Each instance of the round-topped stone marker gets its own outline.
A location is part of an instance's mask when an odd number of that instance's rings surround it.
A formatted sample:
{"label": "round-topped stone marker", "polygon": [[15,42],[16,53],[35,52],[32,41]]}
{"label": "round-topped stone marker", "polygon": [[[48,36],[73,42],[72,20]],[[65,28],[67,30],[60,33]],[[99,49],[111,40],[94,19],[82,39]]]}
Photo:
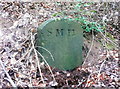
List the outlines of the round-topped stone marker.
{"label": "round-topped stone marker", "polygon": [[[80,25],[82,24],[76,22],[72,20],[64,19],[50,19],[44,22],[39,26],[37,36],[38,36],[37,41],[37,46],[41,46],[38,49],[38,50],[44,57],[50,66],[63,70],[70,70],[75,68],[82,64],[83,61],[82,56],[83,37],[83,31]],[[52,59],[51,55],[53,56],[54,60]]]}

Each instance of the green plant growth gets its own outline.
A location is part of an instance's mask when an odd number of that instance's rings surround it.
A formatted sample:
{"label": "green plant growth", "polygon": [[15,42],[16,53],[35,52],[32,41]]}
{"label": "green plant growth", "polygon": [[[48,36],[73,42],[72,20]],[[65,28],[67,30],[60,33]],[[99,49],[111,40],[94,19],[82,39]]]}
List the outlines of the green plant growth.
{"label": "green plant growth", "polygon": [[71,19],[71,18],[68,20],[74,20],[80,23],[81,23],[81,27],[82,27],[84,31],[89,32],[92,30],[99,31],[97,32],[103,31],[103,26],[102,26],[96,22],[91,22],[85,19],[87,18],[83,17],[80,17],[82,18],[75,18]]}
{"label": "green plant growth", "polygon": [[[38,50],[45,58],[48,63],[50,66],[55,67],[59,69],[65,70],[69,70],[74,68],[82,64],[83,61],[82,56],[82,51],[83,39],[82,41],[83,35],[83,29],[85,33],[86,32],[90,32],[92,31],[99,32],[104,32],[105,28],[106,30],[106,26],[103,21],[101,25],[99,22],[92,20],[92,15],[96,14],[98,12],[95,10],[91,10],[87,11],[83,9],[87,7],[88,7],[94,4],[95,3],[85,3],[79,2],[79,3],[74,5],[73,8],[75,10],[71,12],[74,13],[78,13],[78,14],[70,18],[66,15],[64,11],[58,12],[53,14],[54,17],[57,17],[57,20],[53,19],[45,22],[38,28],[38,34],[37,45],[43,47],[45,49],[39,49]],[[111,42],[106,42],[106,47],[109,49],[113,49],[115,45],[111,44]],[[108,33],[107,32],[106,37],[110,38],[110,40],[114,40],[114,38]],[[53,56],[55,60],[52,60],[51,56],[49,55],[51,55]],[[49,53],[45,50],[43,50],[46,49],[51,53]],[[90,20],[87,16],[91,17],[91,19]],[[60,18],[62,17],[63,19]],[[100,42],[99,39],[98,41]]]}
{"label": "green plant growth", "polygon": [[[98,23],[97,22],[88,20],[88,18],[84,16],[87,15],[85,16],[90,16],[92,18],[91,16],[94,14],[98,13],[97,12],[96,10],[91,10],[87,11],[83,9],[94,4],[93,2],[86,3],[84,2],[80,2],[78,3],[73,5],[73,9],[71,13],[75,16],[71,18],[68,17],[70,16],[65,14],[66,10],[64,13],[64,11],[58,12],[53,14],[54,17],[60,16],[64,18],[67,18],[69,20],[74,20],[80,23],[81,23],[81,27],[82,27],[84,31],[89,32],[92,30],[100,32],[101,30],[102,32],[104,28],[105,30],[105,26]],[[76,15],[75,13],[80,13]],[[60,4],[59,2],[58,4]]]}
{"label": "green plant growth", "polygon": [[[72,8],[73,7],[72,11],[69,10],[67,11],[71,13],[66,15],[67,12],[63,10],[63,11],[53,14],[53,16],[57,17],[61,17],[66,18],[71,21],[74,20],[81,24],[81,28],[83,28],[85,34],[86,32],[88,33],[92,31],[93,31],[100,34],[103,33],[106,31],[107,27],[106,21],[101,21],[103,20],[97,21],[93,19],[96,14],[97,16],[98,12],[96,9],[89,9],[87,8],[93,7],[95,7],[93,6],[97,4],[93,2],[90,2],[86,3],[81,1],[83,0],[78,0],[78,3],[73,4]],[[112,49],[116,48],[116,43],[113,41],[115,41],[114,36],[113,38],[109,32],[106,33],[108,34],[105,33],[106,37],[106,39],[109,39],[110,42],[107,41],[106,44],[105,48],[106,47],[108,49]],[[104,45],[102,43],[103,42],[99,41],[99,39],[97,40],[101,43],[100,44],[102,44],[103,47]],[[104,40],[104,37],[101,37],[101,40],[102,38],[105,42],[106,40]],[[69,15],[71,15],[73,16],[69,18]],[[68,6],[69,9],[71,6]],[[104,5],[106,6],[105,2]],[[59,4],[60,6],[60,3]]]}

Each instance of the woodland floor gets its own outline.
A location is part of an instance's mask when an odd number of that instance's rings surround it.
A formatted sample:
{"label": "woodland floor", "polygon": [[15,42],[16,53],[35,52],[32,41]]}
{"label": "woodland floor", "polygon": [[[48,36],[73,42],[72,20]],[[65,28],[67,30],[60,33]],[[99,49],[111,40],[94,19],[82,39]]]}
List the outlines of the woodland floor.
{"label": "woodland floor", "polygon": [[[59,9],[58,7],[56,11],[56,8],[54,4],[55,3],[45,4],[41,3],[37,4],[27,3],[10,3],[0,2],[0,60],[2,61],[0,67],[0,88],[7,87],[11,87],[11,83],[10,78],[9,79],[5,72],[6,70],[13,81],[16,86],[21,87],[58,87],[56,88],[65,87],[71,87],[75,88],[84,87],[111,87],[117,89],[119,89],[120,85],[120,64],[119,57],[118,53],[120,50],[116,49],[112,50],[106,50],[105,48],[101,47],[100,43],[96,41],[98,36],[96,34],[95,39],[92,49],[89,55],[86,59],[85,64],[74,69],[70,71],[62,71],[51,67],[51,69],[54,75],[56,81],[54,81],[53,76],[50,72],[49,67],[45,66],[43,62],[41,64],[41,69],[44,81],[44,83],[41,79],[40,73],[37,66],[37,61],[33,50],[31,46],[31,37],[30,33],[34,34],[39,24],[48,19],[48,18],[52,18],[52,14],[60,10]],[[90,46],[92,39],[88,40],[84,39],[84,50],[83,52],[84,60],[85,58],[90,47]],[[117,33],[113,35],[115,36],[118,42],[119,39],[119,33],[115,32]],[[49,8],[52,7],[54,8]]]}

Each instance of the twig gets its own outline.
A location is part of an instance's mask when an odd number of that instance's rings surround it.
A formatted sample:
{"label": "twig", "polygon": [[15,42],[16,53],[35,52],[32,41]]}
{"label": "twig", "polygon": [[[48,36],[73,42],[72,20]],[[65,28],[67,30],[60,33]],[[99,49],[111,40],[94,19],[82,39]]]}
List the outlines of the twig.
{"label": "twig", "polygon": [[90,48],[85,59],[84,58],[84,63],[81,65],[84,65],[87,60],[88,57],[92,49],[94,41],[94,35],[92,30],[92,40]]}
{"label": "twig", "polygon": [[38,59],[38,55],[34,45],[32,31],[31,34],[31,40],[33,51],[34,51],[37,62],[38,67],[40,74],[42,82],[44,83],[44,78],[43,80],[42,72],[40,66],[41,68],[39,57]]}
{"label": "twig", "polygon": [[45,62],[49,69],[52,75],[54,81],[56,81],[53,73],[49,65],[45,59],[44,56],[43,56],[36,50],[38,53],[42,58]]}
{"label": "twig", "polygon": [[27,52],[18,60],[17,60],[15,64],[21,62],[22,58],[23,60],[25,56],[29,56],[33,49],[34,48],[27,49]]}
{"label": "twig", "polygon": [[[100,81],[100,73],[102,69],[104,64],[105,64],[106,60],[105,58],[103,62],[101,65],[99,70],[98,74],[97,78],[98,76],[98,81]],[[105,35],[103,34],[104,35],[105,45],[105,47],[107,42],[106,35],[105,33]],[[108,53],[108,49],[107,51],[107,56],[106,54],[107,58],[109,57]],[[104,32],[106,33],[106,31]]]}
{"label": "twig", "polygon": [[45,48],[40,46],[35,46],[41,48],[48,52],[50,55],[53,61],[54,61],[54,58],[50,51]]}
{"label": "twig", "polygon": [[105,58],[102,64],[101,64],[98,74],[97,78],[98,76],[98,82],[100,79],[100,73],[102,69],[104,64],[106,61],[106,59]]}
{"label": "twig", "polygon": [[3,64],[2,60],[1,62],[1,57],[0,59],[0,63],[2,67],[2,68],[4,71],[9,80],[9,81],[11,84],[13,88],[17,89],[16,85],[15,84],[6,70],[4,65]]}
{"label": "twig", "polygon": [[118,47],[118,44],[115,42],[106,37],[102,32],[100,32],[105,39],[112,43],[117,47]]}

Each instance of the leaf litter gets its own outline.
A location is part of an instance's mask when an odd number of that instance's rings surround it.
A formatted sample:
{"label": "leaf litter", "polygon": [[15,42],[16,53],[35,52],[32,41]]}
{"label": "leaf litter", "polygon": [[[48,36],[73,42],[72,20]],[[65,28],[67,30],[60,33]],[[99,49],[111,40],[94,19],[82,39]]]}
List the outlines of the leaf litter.
{"label": "leaf litter", "polygon": [[[118,54],[119,50],[113,50],[109,51],[108,55],[106,55],[106,52],[101,52],[100,56],[102,60],[100,60],[93,66],[81,66],[74,69],[70,71],[62,71],[58,69],[50,67],[55,77],[56,82],[55,80],[54,82],[50,72],[48,66],[44,65],[46,63],[41,63],[41,67],[43,78],[45,82],[43,83],[40,76],[39,72],[40,72],[37,66],[35,58],[35,53],[34,55],[31,48],[30,33],[30,32],[35,33],[38,26],[41,23],[49,18],[51,18],[53,13],[56,13],[56,11],[54,3],[36,3],[38,4],[30,3],[10,2],[0,2],[0,8],[1,6],[0,13],[0,58],[4,66],[6,71],[9,75],[16,86],[21,87],[54,87],[58,88],[63,87],[71,87],[75,88],[84,87],[120,87],[120,76],[119,70],[120,72],[119,66],[120,68],[119,56]],[[2,66],[0,64],[0,88],[7,87],[12,87],[12,85]],[[52,7],[53,9],[50,8]]]}

